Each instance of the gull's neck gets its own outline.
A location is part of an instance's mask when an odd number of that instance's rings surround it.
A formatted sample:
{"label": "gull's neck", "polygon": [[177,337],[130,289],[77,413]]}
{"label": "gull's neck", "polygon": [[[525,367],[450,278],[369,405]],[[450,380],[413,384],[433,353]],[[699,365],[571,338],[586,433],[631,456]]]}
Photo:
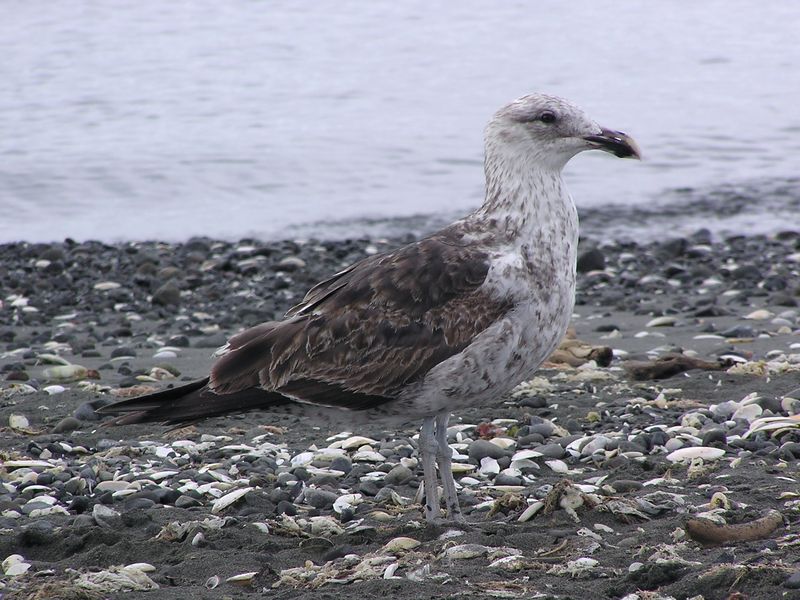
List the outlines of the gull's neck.
{"label": "gull's neck", "polygon": [[486,195],[483,205],[465,219],[499,243],[519,247],[523,245],[543,245],[555,250],[566,245],[571,251],[577,241],[578,231],[577,215],[575,205],[566,189],[561,176],[562,165],[551,165],[532,152],[520,152],[518,147],[503,143],[494,143],[491,138],[487,140],[485,161]]}

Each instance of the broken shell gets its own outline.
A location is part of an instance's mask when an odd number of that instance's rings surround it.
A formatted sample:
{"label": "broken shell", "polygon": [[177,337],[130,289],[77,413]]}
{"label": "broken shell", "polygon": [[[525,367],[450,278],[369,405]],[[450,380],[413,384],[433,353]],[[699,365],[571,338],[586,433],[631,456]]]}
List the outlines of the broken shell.
{"label": "broken shell", "polygon": [[335,442],[328,447],[333,448],[342,448],[346,450],[351,449],[359,448],[366,445],[374,445],[379,443],[378,441],[373,439],[362,436],[353,436],[339,442]]}
{"label": "broken shell", "polygon": [[29,563],[26,563],[24,557],[18,554],[12,554],[2,561],[2,567],[4,575],[13,576],[20,575],[26,573],[31,566]]}
{"label": "broken shell", "polygon": [[219,585],[220,581],[220,577],[215,575],[207,579],[205,583],[205,587],[208,589],[214,589]]}
{"label": "broken shell", "polygon": [[264,522],[256,522],[252,524],[254,525],[253,526],[263,533],[268,534],[270,533],[270,528],[268,524]]}
{"label": "broken shell", "polygon": [[344,534],[344,529],[335,520],[330,517],[324,516],[317,516],[310,519],[311,523],[310,530],[312,534],[322,537],[329,537]]}
{"label": "broken shell", "polygon": [[448,548],[443,552],[443,557],[448,559],[457,560],[470,559],[486,555],[491,549],[489,547],[477,544],[463,544]]}
{"label": "broken shell", "polygon": [[353,507],[359,504],[363,501],[362,495],[358,493],[354,493],[352,494],[345,494],[338,497],[333,504],[333,508],[336,513],[340,514],[345,510]]}
{"label": "broken shell", "polygon": [[569,472],[569,468],[567,464],[561,460],[555,459],[551,460],[545,461],[545,463],[550,469],[556,473],[561,474],[565,474]]}
{"label": "broken shell", "polygon": [[391,540],[384,545],[381,551],[389,553],[404,552],[410,550],[419,546],[422,543],[412,538],[404,537],[398,537]]}
{"label": "broken shell", "polygon": [[154,572],[156,569],[156,567],[149,563],[139,562],[141,563],[135,563],[129,564],[124,566],[123,569],[128,570],[135,570],[140,571],[145,573],[150,572]]}
{"label": "broken shell", "polygon": [[481,459],[479,472],[485,475],[493,474],[497,474],[500,472],[500,468],[499,464],[497,460],[490,457],[485,457]]}
{"label": "broken shell", "polygon": [[8,422],[11,428],[15,430],[24,430],[29,429],[30,425],[29,420],[23,415],[13,414],[9,416]]}
{"label": "broken shell", "polygon": [[525,522],[529,520],[534,516],[544,507],[544,503],[541,501],[536,501],[525,509],[522,513],[518,518],[518,522]]}
{"label": "broken shell", "polygon": [[225,580],[227,584],[228,583],[241,586],[250,586],[253,580],[257,574],[257,572],[249,572],[230,577]]}
{"label": "broken shell", "polygon": [[216,513],[220,512],[237,501],[255,488],[248,486],[246,487],[237,489],[222,496],[215,501],[212,506],[211,512]]}
{"label": "broken shell", "polygon": [[707,461],[717,460],[725,455],[725,450],[719,448],[698,446],[696,447],[681,448],[670,453],[666,458],[671,462],[688,462],[696,458],[700,458]]}

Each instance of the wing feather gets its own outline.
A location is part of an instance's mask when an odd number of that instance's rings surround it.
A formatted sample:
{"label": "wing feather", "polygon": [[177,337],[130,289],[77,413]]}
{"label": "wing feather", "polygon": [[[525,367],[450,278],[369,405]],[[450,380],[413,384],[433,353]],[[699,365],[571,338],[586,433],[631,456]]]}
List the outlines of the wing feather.
{"label": "wing feather", "polygon": [[359,410],[376,406],[397,396],[406,386],[422,380],[430,369],[468,346],[473,338],[503,316],[510,309],[510,302],[494,298],[481,287],[490,268],[487,252],[463,243],[446,230],[393,252],[367,258],[312,288],[301,303],[289,311],[287,320],[260,329],[251,334],[245,331],[232,340],[231,349],[213,367],[209,386],[217,393],[232,393],[257,385],[268,391],[276,391],[300,401]]}

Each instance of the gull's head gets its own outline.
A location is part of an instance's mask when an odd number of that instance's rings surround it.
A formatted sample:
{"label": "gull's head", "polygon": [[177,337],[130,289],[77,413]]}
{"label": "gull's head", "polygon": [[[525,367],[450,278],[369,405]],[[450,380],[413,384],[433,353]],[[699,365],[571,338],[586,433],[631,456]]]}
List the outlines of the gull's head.
{"label": "gull's head", "polygon": [[578,107],[568,101],[558,97],[542,94],[530,94],[515,100],[498,111],[489,123],[486,130],[487,148],[523,156],[543,168],[560,171],[571,158],[584,150],[599,149],[623,158],[640,158],[640,151],[634,140],[624,133],[602,127],[592,120]]}

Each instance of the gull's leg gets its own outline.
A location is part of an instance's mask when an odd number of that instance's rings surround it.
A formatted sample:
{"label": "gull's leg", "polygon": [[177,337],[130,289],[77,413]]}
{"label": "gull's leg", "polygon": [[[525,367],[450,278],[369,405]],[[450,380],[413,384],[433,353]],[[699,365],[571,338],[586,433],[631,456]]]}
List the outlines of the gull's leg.
{"label": "gull's leg", "polygon": [[435,422],[435,417],[426,417],[423,422],[419,438],[419,451],[423,467],[425,499],[425,518],[428,523],[434,523],[438,521],[440,512],[439,508],[438,485],[436,471],[435,454],[437,450],[437,444],[434,434]]}
{"label": "gull's leg", "polygon": [[445,412],[436,416],[435,421],[435,436],[437,444],[437,461],[440,475],[442,480],[443,492],[448,515],[453,520],[458,522],[465,521],[460,509],[455,483],[452,472],[452,451],[447,442],[447,429],[450,414]]}

